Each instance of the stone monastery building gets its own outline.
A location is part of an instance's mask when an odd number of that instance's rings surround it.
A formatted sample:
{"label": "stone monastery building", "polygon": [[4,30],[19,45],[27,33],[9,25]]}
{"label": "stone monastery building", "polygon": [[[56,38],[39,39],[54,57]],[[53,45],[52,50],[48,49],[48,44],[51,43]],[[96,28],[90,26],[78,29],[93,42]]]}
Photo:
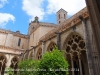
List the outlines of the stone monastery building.
{"label": "stone monastery building", "polygon": [[[55,45],[57,45],[59,50],[64,50],[65,52],[65,56],[68,61],[70,65],[69,68],[80,68],[80,70],[79,72],[75,72],[71,71],[69,75],[90,75],[89,72],[93,72],[89,70],[91,70],[92,69],[88,67],[89,62],[88,58],[90,57],[88,55],[89,51],[94,51],[93,55],[95,60],[97,59],[97,54],[92,47],[94,46],[94,43],[92,43],[93,38],[93,34],[91,26],[91,23],[89,18],[89,14],[86,7],[84,8],[70,18],[67,18],[67,12],[63,9],[61,9],[56,13],[57,17],[57,24],[41,22],[39,22],[38,17],[35,17],[35,20],[33,21],[29,24],[28,33],[27,35],[21,34],[20,31],[13,32],[9,30],[6,30],[0,29],[0,68],[2,68],[1,73],[3,75],[4,73],[5,68],[11,66],[9,67],[17,68],[18,62],[19,62],[24,59],[28,58],[29,59],[37,59],[37,60],[41,59],[43,54],[47,51],[52,51]],[[97,62],[94,64],[98,64],[98,60]],[[92,58],[91,61],[93,60]]]}

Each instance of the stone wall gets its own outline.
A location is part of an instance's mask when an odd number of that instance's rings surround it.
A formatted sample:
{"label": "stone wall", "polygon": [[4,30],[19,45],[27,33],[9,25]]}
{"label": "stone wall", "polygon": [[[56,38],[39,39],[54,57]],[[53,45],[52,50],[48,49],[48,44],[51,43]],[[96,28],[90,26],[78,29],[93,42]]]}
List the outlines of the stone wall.
{"label": "stone wall", "polygon": [[54,27],[41,26],[40,26],[30,35],[29,46],[30,49],[30,46],[34,46],[38,45],[39,39],[43,36],[54,28]]}
{"label": "stone wall", "polygon": [[[20,62],[21,58],[20,54],[24,52],[26,52],[24,51],[28,49],[28,36],[26,35],[21,34],[16,32],[14,32],[7,30],[0,29],[0,56],[3,55],[6,59],[7,63],[6,61],[6,67],[9,67],[11,65],[11,61],[14,56],[16,56]],[[20,44],[20,46],[18,46],[19,37],[21,39]]]}
{"label": "stone wall", "polygon": [[[1,36],[0,41],[0,45],[13,48],[18,49],[28,49],[28,38],[21,37],[10,33],[0,33],[0,38]],[[19,37],[21,39],[20,46],[18,46]]]}
{"label": "stone wall", "polygon": [[[83,27],[82,22],[80,22],[74,26],[75,28],[73,30],[73,27],[71,27],[67,29],[63,32],[61,34],[61,50],[64,50],[64,43],[65,41],[70,35],[76,33],[74,34],[79,34],[85,41],[84,35],[84,31]],[[48,47],[51,42],[55,42],[57,45],[57,36],[54,37],[46,41],[44,45],[45,47],[44,48],[44,52],[46,52]],[[92,34],[91,26],[90,25],[90,21],[88,17],[86,21],[87,22],[88,28],[90,35]],[[42,48],[42,43],[36,48],[35,55],[36,56],[38,49],[38,48]]]}

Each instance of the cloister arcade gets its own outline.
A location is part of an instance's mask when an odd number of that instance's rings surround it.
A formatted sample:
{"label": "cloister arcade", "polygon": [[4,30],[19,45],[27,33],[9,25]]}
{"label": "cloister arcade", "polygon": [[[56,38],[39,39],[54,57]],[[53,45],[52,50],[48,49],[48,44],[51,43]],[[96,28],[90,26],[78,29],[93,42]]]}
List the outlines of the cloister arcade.
{"label": "cloister arcade", "polygon": [[13,70],[14,74],[18,74],[17,73],[16,69],[18,69],[18,66],[19,60],[17,56],[15,56],[11,59],[11,63],[10,67],[15,70],[14,71]]}
{"label": "cloister arcade", "polygon": [[36,59],[40,60],[42,57],[42,48],[39,48],[36,54]]}
{"label": "cloister arcade", "polygon": [[[69,63],[70,67],[69,65],[69,72],[70,74],[68,75],[88,75],[89,74],[88,71],[89,73],[88,69],[88,65],[86,51],[85,41],[83,37],[83,35],[82,37],[79,33],[73,32],[69,34],[63,43],[62,51],[63,50],[64,50],[66,59]],[[56,43],[52,41],[51,41],[47,47],[46,51],[47,51],[51,52],[53,49],[55,45],[56,47]],[[39,48],[36,54],[36,57],[38,60],[41,59],[42,55],[42,48]],[[72,71],[73,70],[75,71]]]}
{"label": "cloister arcade", "polygon": [[[66,39],[63,45],[64,46],[63,49],[67,51],[65,51],[66,59],[69,63],[70,64],[69,68],[70,72],[69,70],[70,74],[68,75],[88,75],[89,73],[88,74],[89,70],[88,72],[88,66],[86,53],[86,49],[85,42],[81,35],[80,35],[76,33],[73,33],[69,35]],[[74,71],[72,71],[73,68]]]}
{"label": "cloister arcade", "polygon": [[[16,68],[17,70],[18,68],[18,64],[20,60],[19,59],[17,56],[13,56],[11,59],[11,61],[9,58],[8,60],[8,58],[5,54],[1,53],[0,54],[0,75],[4,75],[5,71],[6,68],[10,67],[15,70],[13,71],[15,75],[16,74],[17,74]],[[7,64],[9,63],[9,59],[10,60],[10,65],[8,66]]]}
{"label": "cloister arcade", "polygon": [[51,52],[54,48],[56,46],[57,46],[55,42],[51,41],[47,48],[47,51]]}
{"label": "cloister arcade", "polygon": [[5,55],[4,54],[0,54],[0,74],[3,75],[4,73],[4,71],[6,67],[7,59]]}

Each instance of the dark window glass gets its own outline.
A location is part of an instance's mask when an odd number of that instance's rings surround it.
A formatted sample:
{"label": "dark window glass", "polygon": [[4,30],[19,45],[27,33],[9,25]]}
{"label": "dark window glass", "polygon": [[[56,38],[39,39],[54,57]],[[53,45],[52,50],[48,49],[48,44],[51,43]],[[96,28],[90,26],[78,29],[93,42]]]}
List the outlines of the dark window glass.
{"label": "dark window glass", "polygon": [[59,23],[60,25],[60,20]]}
{"label": "dark window glass", "polygon": [[65,13],[64,15],[64,19],[66,19]]}
{"label": "dark window glass", "polygon": [[60,18],[60,13],[59,15],[59,20]]}
{"label": "dark window glass", "polygon": [[20,37],[18,41],[18,46],[20,46],[21,41]]}

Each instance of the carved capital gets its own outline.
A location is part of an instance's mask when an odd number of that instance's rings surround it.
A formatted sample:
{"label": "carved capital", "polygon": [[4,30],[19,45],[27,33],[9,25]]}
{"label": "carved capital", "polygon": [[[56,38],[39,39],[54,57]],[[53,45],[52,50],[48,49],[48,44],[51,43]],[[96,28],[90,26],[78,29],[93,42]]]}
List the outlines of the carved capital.
{"label": "carved capital", "polygon": [[55,34],[60,34],[60,32],[55,32]]}
{"label": "carved capital", "polygon": [[36,46],[31,46],[33,50],[34,48],[35,50]]}
{"label": "carved capital", "polygon": [[40,42],[45,42],[45,40],[40,40]]}

